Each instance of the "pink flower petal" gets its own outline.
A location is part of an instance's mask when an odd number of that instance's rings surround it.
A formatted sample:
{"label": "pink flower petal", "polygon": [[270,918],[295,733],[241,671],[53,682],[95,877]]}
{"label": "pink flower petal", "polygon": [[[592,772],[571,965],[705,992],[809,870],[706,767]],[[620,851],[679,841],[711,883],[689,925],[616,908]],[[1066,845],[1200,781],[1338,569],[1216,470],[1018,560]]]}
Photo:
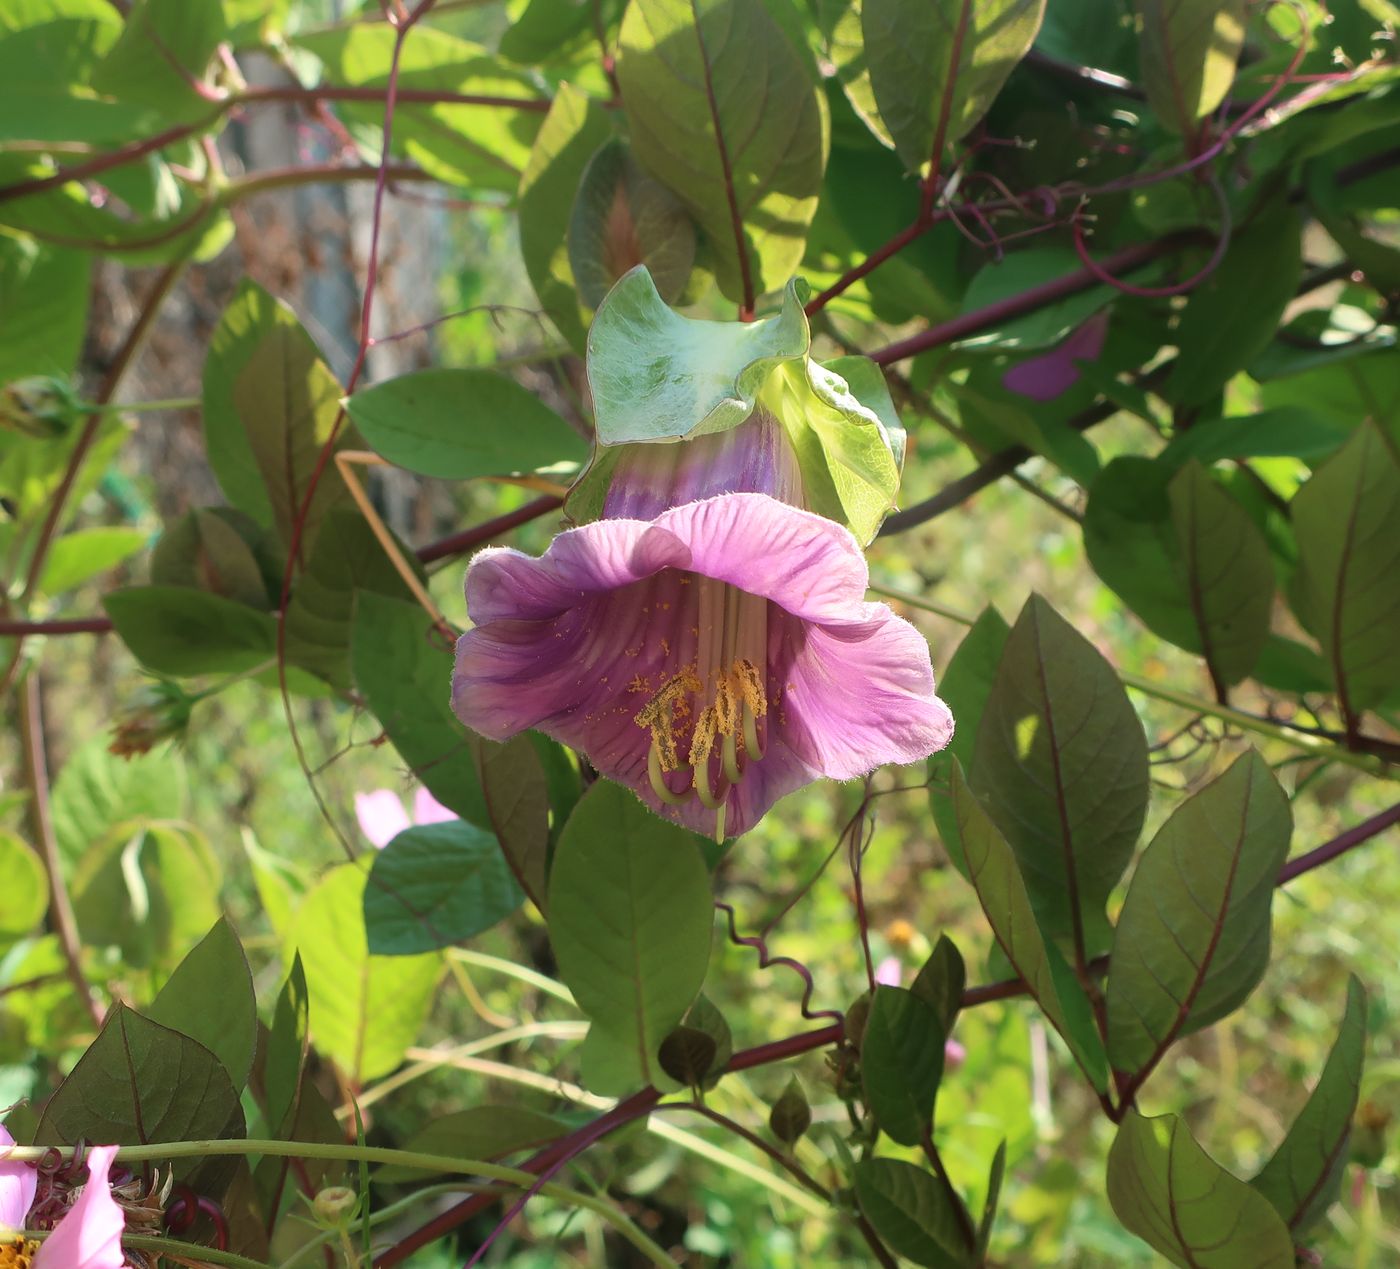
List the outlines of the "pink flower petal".
{"label": "pink flower petal", "polygon": [[125,1259],[121,1245],[121,1237],[124,1227],[124,1214],[112,1197],[108,1182],[109,1171],[118,1146],[95,1147],[88,1156],[89,1179],[75,1203],[43,1244],[34,1262],[34,1269],[122,1269]]}
{"label": "pink flower petal", "polygon": [[833,522],[757,493],[733,493],[673,508],[650,522],[605,519],[561,534],[538,560],[508,548],[481,552],[469,570],[466,586],[469,612],[476,625],[458,640],[452,706],[466,725],[497,741],[534,727],[584,753],[602,774],[630,787],[659,814],[702,832],[715,831],[715,814],[692,796],[678,807],[660,802],[648,779],[649,730],[634,720],[651,695],[695,660],[701,623],[697,579],[713,579],[766,601],[767,665],[760,667],[768,703],[763,756],[749,763],[728,797],[727,832],[737,836],[758,821],[778,798],[822,775],[848,780],[887,762],[916,762],[946,744],[952,733],[951,716],[935,695],[928,648],[920,634],[884,606],[864,602],[867,568],[854,537]]}
{"label": "pink flower petal", "polygon": [[1104,309],[1088,319],[1056,347],[1039,356],[1028,359],[1011,368],[1003,375],[1002,384],[1006,389],[1040,402],[1051,401],[1070,389],[1082,377],[1077,361],[1091,361],[1100,355],[1105,341],[1109,315]]}
{"label": "pink flower petal", "polygon": [[0,1229],[21,1229],[25,1227],[25,1219],[34,1199],[37,1186],[37,1171],[31,1164],[3,1159],[4,1148],[15,1145],[15,1138],[0,1124]]}
{"label": "pink flower petal", "polygon": [[449,822],[459,818],[456,814],[438,802],[425,786],[418,786],[414,792],[412,821],[414,825],[424,825]]}
{"label": "pink flower petal", "polygon": [[410,820],[401,800],[397,794],[387,789],[381,789],[368,793],[356,793],[354,798],[356,814],[359,825],[366,838],[377,848],[382,848],[398,834],[410,826]]}
{"label": "pink flower petal", "polygon": [[892,956],[884,958],[875,969],[874,976],[876,984],[890,986],[900,986],[902,971],[901,963],[898,958]]}

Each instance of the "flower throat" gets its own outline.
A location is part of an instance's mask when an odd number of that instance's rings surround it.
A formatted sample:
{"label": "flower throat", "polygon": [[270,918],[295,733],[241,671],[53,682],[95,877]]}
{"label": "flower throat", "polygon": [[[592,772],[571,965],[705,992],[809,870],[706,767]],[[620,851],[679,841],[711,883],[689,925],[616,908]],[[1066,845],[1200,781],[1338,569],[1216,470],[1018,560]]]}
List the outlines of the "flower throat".
{"label": "flower throat", "polygon": [[[635,723],[651,732],[648,765],[649,783],[660,801],[679,806],[693,796],[715,812],[715,841],[724,842],[728,796],[741,783],[750,765],[764,756],[759,723],[769,713],[766,683],[769,601],[717,580],[683,574],[682,584],[694,588],[697,621],[691,628],[695,653],[653,693],[635,716]],[[681,789],[672,788],[667,774],[679,770],[686,775]]]}

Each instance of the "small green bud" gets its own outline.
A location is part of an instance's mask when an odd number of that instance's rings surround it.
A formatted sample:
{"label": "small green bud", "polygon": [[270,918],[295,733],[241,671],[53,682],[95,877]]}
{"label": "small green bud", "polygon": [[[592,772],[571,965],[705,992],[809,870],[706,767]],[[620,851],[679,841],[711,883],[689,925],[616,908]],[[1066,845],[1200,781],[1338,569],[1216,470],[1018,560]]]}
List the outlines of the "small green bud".
{"label": "small green bud", "polygon": [[38,439],[49,439],[64,435],[82,411],[81,404],[68,384],[63,380],[42,376],[32,376],[0,386],[0,428]]}
{"label": "small green bud", "polygon": [[116,716],[108,749],[114,755],[127,758],[148,752],[162,740],[180,741],[184,737],[195,701],[177,684],[167,680],[157,680],[142,687]]}
{"label": "small green bud", "polygon": [[792,1147],[810,1127],[812,1120],[811,1110],[803,1089],[796,1076],[792,1076],[783,1092],[770,1111],[769,1126],[775,1137],[786,1146]]}
{"label": "small green bud", "polygon": [[354,1216],[359,1204],[359,1196],[353,1189],[343,1186],[331,1186],[318,1191],[312,1203],[313,1216],[317,1223],[328,1229],[337,1229],[346,1227]]}

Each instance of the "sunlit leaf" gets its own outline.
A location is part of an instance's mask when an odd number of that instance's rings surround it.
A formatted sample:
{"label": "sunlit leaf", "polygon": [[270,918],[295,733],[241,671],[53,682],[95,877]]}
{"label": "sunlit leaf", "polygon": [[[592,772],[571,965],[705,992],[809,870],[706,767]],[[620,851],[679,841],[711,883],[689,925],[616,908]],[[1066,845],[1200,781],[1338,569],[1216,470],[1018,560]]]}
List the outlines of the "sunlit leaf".
{"label": "sunlit leaf", "polygon": [[581,463],[586,455],[586,442],[534,394],[504,376],[490,370],[438,368],[412,372],[362,390],[346,400],[348,413],[371,448],[394,464],[420,474],[448,480],[466,480],[483,476],[526,473],[560,464]]}
{"label": "sunlit leaf", "polygon": [[117,946],[130,966],[151,967],[175,961],[218,920],[222,867],[206,839],[191,826],[168,821],[146,824],[118,824],[84,853],[72,877],[73,907],[80,928],[89,944]]}
{"label": "sunlit leaf", "polygon": [[828,142],[826,105],[794,48],[762,4],[733,0],[635,0],[626,9],[619,37],[618,77],[635,155],[645,167],[683,201],[706,236],[716,264],[719,286],[729,298],[741,302],[783,285],[798,267],[822,182]]}
{"label": "sunlit leaf", "polygon": [[341,865],[328,872],[301,904],[286,953],[299,952],[306,977],[311,1038],[318,1051],[335,1061],[347,1077],[359,1083],[387,1074],[399,1065],[406,1048],[415,1041],[427,1014],[442,966],[441,953],[394,957],[369,955],[363,911],[368,869],[356,863]]}
{"label": "sunlit leaf", "polygon": [[1135,0],[1141,22],[1140,53],[1144,86],[1156,117],[1174,132],[1189,136],[1197,121],[1216,108],[1229,90],[1245,33],[1244,0]]}
{"label": "sunlit leaf", "polygon": [[569,261],[567,239],[571,210],[590,158],[615,134],[602,106],[565,82],[559,88],[520,178],[517,202],[521,252],[528,275],[545,313],[572,346],[581,352],[585,346],[585,324]]}
{"label": "sunlit leaf", "polygon": [[37,853],[16,835],[0,830],[0,874],[5,880],[5,900],[0,905],[0,948],[33,932],[48,908],[48,886],[47,875]]}
{"label": "sunlit leaf", "polygon": [[695,256],[695,230],[689,216],[675,195],[639,167],[624,142],[615,139],[597,152],[584,172],[570,218],[568,234],[569,261],[582,301],[595,309],[612,286],[635,265],[645,263],[663,300],[676,301],[689,279]]}
{"label": "sunlit leaf", "polygon": [[962,138],[985,114],[1010,73],[1032,45],[1044,12],[1044,0],[862,0],[861,20],[869,78],[880,116],[904,162],[914,171],[941,158],[944,147]]}

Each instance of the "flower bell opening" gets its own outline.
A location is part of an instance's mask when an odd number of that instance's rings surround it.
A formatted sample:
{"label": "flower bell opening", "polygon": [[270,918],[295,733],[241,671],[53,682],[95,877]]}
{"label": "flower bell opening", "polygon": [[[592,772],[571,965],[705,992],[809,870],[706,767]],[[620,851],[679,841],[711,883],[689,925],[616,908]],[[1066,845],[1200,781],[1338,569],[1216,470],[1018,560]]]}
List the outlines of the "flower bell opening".
{"label": "flower bell opening", "polygon": [[[693,797],[715,814],[714,840],[724,842],[728,796],[765,752],[761,733],[770,707],[765,672],[768,661],[768,600],[712,578],[681,574],[678,579],[684,593],[692,597],[694,623],[686,625],[683,646],[671,651],[677,668],[658,685],[633,719],[636,725],[651,732],[646,768],[652,792],[665,804],[678,807]],[[678,771],[683,777],[678,788],[670,777]]]}

